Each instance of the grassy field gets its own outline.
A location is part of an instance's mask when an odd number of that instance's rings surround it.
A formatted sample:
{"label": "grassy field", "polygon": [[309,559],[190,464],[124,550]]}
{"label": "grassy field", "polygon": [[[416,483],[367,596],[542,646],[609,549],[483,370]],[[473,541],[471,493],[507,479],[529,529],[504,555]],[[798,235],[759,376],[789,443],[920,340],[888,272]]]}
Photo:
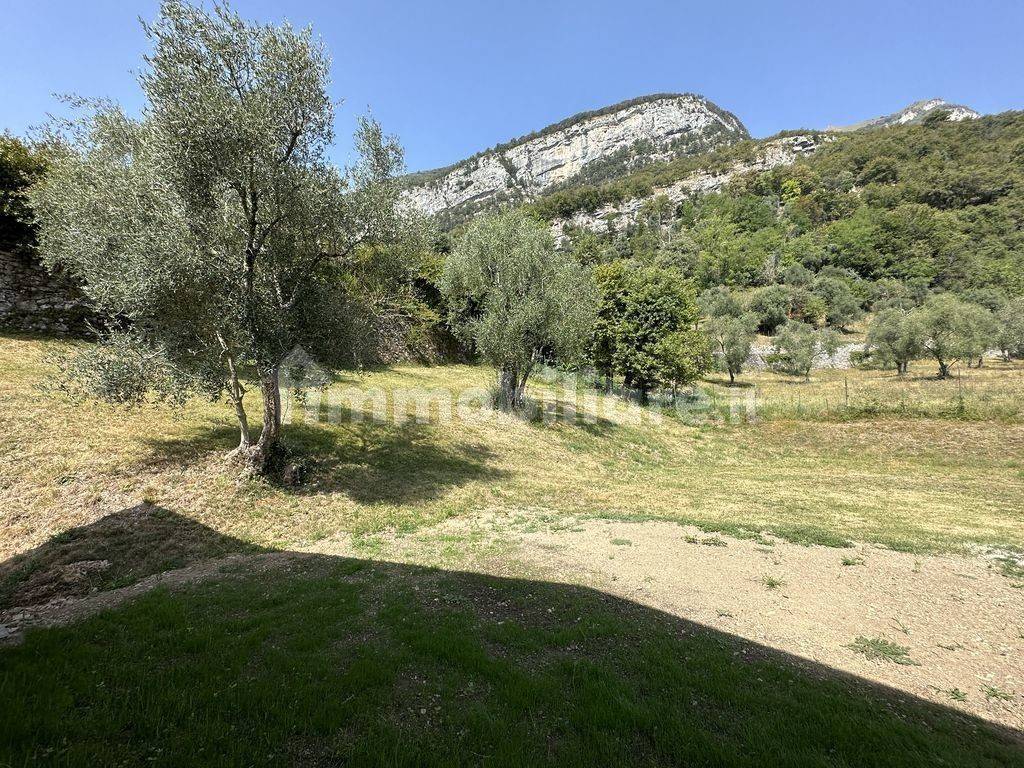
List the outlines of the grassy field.
{"label": "grassy field", "polygon": [[[0,439],[0,605],[27,605],[129,585],[149,575],[232,552],[252,556],[211,582],[160,590],[66,628],[30,631],[21,646],[0,651],[0,765],[55,764],[550,765],[1024,765],[1016,738],[932,704],[853,684],[836,673],[631,602],[582,588],[455,572],[472,541],[441,541],[454,554],[448,571],[323,555],[294,557],[278,552],[350,536],[369,553],[376,533],[402,535],[453,517],[489,511],[514,523],[523,516],[669,520],[745,537],[767,532],[800,543],[873,542],[920,553],[990,547],[1024,550],[1024,425],[1016,414],[1023,368],[999,364],[940,383],[915,370],[906,382],[878,372],[823,372],[799,385],[763,372],[744,378],[756,384],[757,419],[725,419],[728,388],[710,381],[706,418],[635,409],[613,397],[569,393],[539,382],[532,396],[578,418],[524,420],[496,414],[472,399],[452,419],[444,397],[486,392],[488,371],[471,366],[407,367],[342,377],[312,419],[296,404],[287,440],[310,461],[308,482],[297,489],[240,480],[222,456],[237,440],[227,405],[194,401],[178,411],[160,405],[130,412],[95,402],[73,404],[47,388],[51,355],[66,343],[0,337],[0,404],[6,419]],[[919,412],[834,407],[835,392],[849,389],[890,403],[892,391],[927,393],[933,404]],[[434,393],[429,421],[394,419],[413,391]],[[947,411],[942,403],[965,392],[988,405]],[[374,394],[389,419],[368,420]]]}
{"label": "grassy field", "polygon": [[[904,418],[924,418],[1018,422],[1024,420],[1024,365],[989,358],[980,370],[957,366],[951,379],[943,380],[936,377],[936,364],[927,360],[915,361],[907,374],[901,377],[888,370],[815,370],[811,382],[767,371],[747,371],[736,382],[741,390],[754,389],[759,416],[768,419],[806,419],[841,420],[885,417]],[[737,394],[725,381],[714,377],[708,389],[720,404]]]}
{"label": "grassy field", "polygon": [[[6,511],[0,541],[3,553],[12,554],[75,527],[149,500],[229,536],[260,546],[291,546],[339,534],[410,530],[474,510],[533,510],[555,514],[676,520],[731,533],[769,532],[796,541],[838,544],[863,540],[916,551],[960,550],[974,546],[1024,548],[1024,425],[1017,419],[894,417],[788,418],[770,404],[798,392],[804,403],[827,396],[849,376],[854,390],[884,391],[884,385],[956,389],[956,382],[894,382],[875,372],[824,372],[809,384],[790,384],[770,374],[757,374],[759,410],[770,416],[751,423],[708,419],[697,424],[624,406],[618,399],[587,394],[586,408],[602,413],[598,419],[530,423],[472,406],[459,417],[424,423],[352,423],[337,397],[327,423],[292,423],[287,429],[292,444],[313,456],[309,484],[296,491],[265,484],[241,484],[221,457],[236,441],[230,410],[222,403],[193,402],[180,411],[155,406],[134,413],[98,403],[74,404],[42,389],[48,378],[47,343],[10,337],[0,341],[0,401],[8,423],[0,439],[0,501]],[[397,391],[451,389],[455,394],[490,384],[487,371],[465,365],[430,368],[405,367],[351,377],[335,387],[377,391],[393,399]],[[1018,399],[1022,367],[994,366],[963,373],[968,387],[985,388],[1000,402]],[[537,386],[534,395],[554,397],[553,389]]]}

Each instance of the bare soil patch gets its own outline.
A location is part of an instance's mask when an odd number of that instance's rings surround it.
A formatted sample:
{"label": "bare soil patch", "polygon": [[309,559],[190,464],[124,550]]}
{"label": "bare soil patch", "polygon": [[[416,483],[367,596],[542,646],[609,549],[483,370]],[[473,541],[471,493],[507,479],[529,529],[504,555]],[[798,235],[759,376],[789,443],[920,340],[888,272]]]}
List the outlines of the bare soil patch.
{"label": "bare soil patch", "polygon": [[[755,540],[737,539],[671,523],[562,519],[553,525],[505,515],[492,515],[452,521],[397,543],[397,549],[423,558],[422,537],[461,533],[479,542],[489,535],[504,542],[505,557],[476,565],[503,571],[502,560],[549,580],[590,586],[757,643],[1006,725],[1024,730],[1024,587],[1003,574],[998,562],[982,557],[912,555],[867,545],[849,549],[797,545],[770,538]],[[904,664],[884,656],[871,658],[857,650],[859,638],[905,649]]]}

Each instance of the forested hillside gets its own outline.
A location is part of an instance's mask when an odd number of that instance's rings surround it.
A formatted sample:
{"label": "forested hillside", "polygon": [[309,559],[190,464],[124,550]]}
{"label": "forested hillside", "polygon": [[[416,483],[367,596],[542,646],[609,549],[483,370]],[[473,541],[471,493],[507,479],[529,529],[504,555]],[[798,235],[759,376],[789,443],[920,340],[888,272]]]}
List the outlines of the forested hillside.
{"label": "forested hillside", "polygon": [[[837,136],[814,155],[789,166],[736,179],[721,192],[690,201],[668,212],[651,199],[647,221],[618,237],[593,238],[580,234],[575,243],[599,260],[627,257],[673,264],[702,285],[757,286],[775,283],[788,265],[799,264],[814,272],[833,266],[865,281],[896,280],[951,290],[992,288],[1011,295],[1024,293],[1024,113],[1012,112],[971,121],[946,122],[940,112],[920,126],[902,126]],[[639,196],[701,167],[737,161],[755,152],[757,142],[733,146],[708,156],[669,163],[600,186],[561,191],[541,199],[532,207],[541,217],[551,219],[606,202]]]}

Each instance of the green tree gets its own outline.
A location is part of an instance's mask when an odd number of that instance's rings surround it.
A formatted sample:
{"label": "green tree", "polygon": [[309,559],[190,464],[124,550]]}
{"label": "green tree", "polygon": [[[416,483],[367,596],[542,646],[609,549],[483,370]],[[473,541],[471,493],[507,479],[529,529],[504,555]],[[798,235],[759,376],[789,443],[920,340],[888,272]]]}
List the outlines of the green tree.
{"label": "green tree", "polygon": [[757,318],[750,313],[738,317],[729,315],[714,316],[705,321],[705,330],[714,343],[720,367],[728,373],[731,386],[735,382],[735,378],[742,373],[742,369],[750,355],[753,342],[756,336],[757,326]]}
{"label": "green tree", "polygon": [[591,359],[597,373],[605,377],[609,389],[615,371],[615,356],[620,322],[624,312],[627,286],[627,270],[623,261],[618,260],[597,266],[594,270],[594,277],[598,293],[598,301],[591,350]]}
{"label": "green tree", "polygon": [[634,271],[628,275],[621,319],[619,323],[614,358],[615,370],[624,377],[626,386],[638,389],[642,402],[646,402],[651,389],[667,382],[662,358],[658,352],[658,344],[666,337],[674,333],[695,328],[699,315],[693,286],[677,270],[655,267],[644,267]]}
{"label": "green tree", "polygon": [[991,322],[991,313],[981,307],[969,304],[946,293],[930,297],[920,308],[914,310],[914,317],[921,325],[923,337],[923,349],[938,362],[940,378],[949,378],[951,365],[959,361],[969,361],[980,355],[992,340],[991,335],[995,330]]}
{"label": "green tree", "polygon": [[511,410],[523,407],[526,383],[536,364],[549,357],[568,364],[578,360],[592,334],[597,304],[597,291],[590,273],[567,254],[555,249],[549,228],[518,210],[483,216],[473,221],[445,264],[440,286],[449,304],[451,325],[459,337],[471,343],[497,371],[499,407]]}
{"label": "green tree", "polygon": [[872,310],[876,313],[889,308],[908,310],[920,305],[927,297],[929,293],[927,282],[917,281],[905,282],[890,278],[885,278],[869,285],[869,296]]}
{"label": "green tree", "polygon": [[863,312],[859,300],[847,282],[837,277],[827,276],[820,276],[812,282],[811,291],[823,300],[825,307],[825,319],[828,324],[844,332],[847,327],[863,317]]}
{"label": "green tree", "polygon": [[1024,357],[1024,297],[1019,297],[1009,302],[999,311],[997,317],[998,333],[997,331],[998,347],[1007,361],[1015,357]]}
{"label": "green tree", "polygon": [[920,357],[924,351],[924,330],[917,315],[909,311],[893,307],[881,310],[874,318],[868,330],[866,341],[868,349],[884,363],[894,366],[900,375],[905,374],[911,361]]}
{"label": "green tree", "polygon": [[787,286],[790,304],[789,319],[799,320],[810,325],[817,326],[825,323],[828,309],[826,302],[823,298],[807,288],[800,286]]}
{"label": "green tree", "polygon": [[660,359],[662,370],[661,374],[663,381],[671,387],[674,396],[680,387],[688,386],[706,374],[713,366],[713,354],[712,341],[703,330],[691,328],[670,333],[659,341],[656,346],[656,353]]}
{"label": "green tree", "polygon": [[995,314],[997,314],[1004,308],[1008,301],[1008,298],[1005,292],[999,288],[991,286],[985,286],[985,287],[973,288],[960,292],[959,297],[968,303],[980,305]]}
{"label": "green tree", "polygon": [[963,356],[969,367],[974,366],[979,368],[983,365],[985,353],[998,343],[998,326],[995,315],[987,308],[977,304],[967,303],[968,331],[964,339]]}
{"label": "green tree", "polygon": [[6,133],[0,136],[0,250],[15,251],[33,244],[35,238],[27,196],[28,188],[42,176],[46,168],[46,163],[41,153],[33,149],[18,139]]}
{"label": "green tree", "polygon": [[818,356],[830,356],[838,350],[839,340],[838,334],[831,329],[817,330],[806,324],[796,321],[790,321],[783,325],[773,340],[773,350],[766,360],[774,370],[810,380],[810,372]]}
{"label": "green tree", "polygon": [[803,286],[808,286],[814,281],[814,277],[810,270],[799,263],[794,263],[785,268],[780,275],[782,282],[788,285]]}
{"label": "green tree", "polygon": [[758,290],[751,299],[747,309],[758,318],[759,328],[767,334],[772,334],[791,317],[793,305],[793,296],[792,289],[786,286],[777,284],[767,286]]}
{"label": "green tree", "polygon": [[[128,323],[128,333],[111,332],[89,362],[106,395],[135,403],[154,387],[158,395],[180,399],[189,391],[227,392],[239,424],[240,440],[235,452],[253,471],[266,472],[277,452],[281,430],[280,365],[298,342],[320,345],[314,353],[330,354],[335,327],[343,322],[345,263],[362,243],[392,240],[398,232],[396,172],[401,168],[401,150],[374,122],[363,121],[356,138],[361,160],[343,176],[326,158],[333,135],[333,106],[328,90],[329,57],[310,30],[248,24],[223,5],[208,11],[170,0],[162,3],[156,21],[143,27],[153,46],[140,80],[147,104],[137,121],[112,104],[78,102],[85,114],[70,130],[57,135],[50,168],[30,196],[40,223],[40,249],[48,266],[61,265],[82,280],[97,309]],[[263,424],[258,440],[253,441],[244,402],[248,370],[263,394]]]}
{"label": "green tree", "polygon": [[571,236],[571,252],[575,260],[586,266],[593,266],[602,263],[605,257],[605,247],[601,240],[595,233],[588,229],[578,229]]}
{"label": "green tree", "polygon": [[706,317],[739,317],[744,314],[743,304],[739,296],[731,290],[723,286],[713,287],[702,292],[699,298],[699,306],[702,314]]}

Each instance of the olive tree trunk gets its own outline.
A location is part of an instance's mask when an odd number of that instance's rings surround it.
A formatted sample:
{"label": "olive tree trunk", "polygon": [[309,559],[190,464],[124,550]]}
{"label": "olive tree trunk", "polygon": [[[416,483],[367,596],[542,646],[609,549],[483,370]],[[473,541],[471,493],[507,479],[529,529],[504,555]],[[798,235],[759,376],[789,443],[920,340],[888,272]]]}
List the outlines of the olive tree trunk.
{"label": "olive tree trunk", "polygon": [[516,366],[508,366],[501,368],[498,372],[498,405],[502,410],[511,411],[521,410],[525,404],[525,391],[528,378],[533,366],[529,365],[522,372]]}
{"label": "olive tree trunk", "polygon": [[241,435],[239,445],[230,455],[240,460],[247,470],[255,474],[265,474],[269,469],[271,460],[280,440],[282,421],[279,369],[275,367],[264,372],[260,379],[260,387],[263,398],[263,424],[259,437],[254,444],[251,440],[251,434],[245,410],[242,404],[240,383],[233,379],[229,396],[234,404]]}

